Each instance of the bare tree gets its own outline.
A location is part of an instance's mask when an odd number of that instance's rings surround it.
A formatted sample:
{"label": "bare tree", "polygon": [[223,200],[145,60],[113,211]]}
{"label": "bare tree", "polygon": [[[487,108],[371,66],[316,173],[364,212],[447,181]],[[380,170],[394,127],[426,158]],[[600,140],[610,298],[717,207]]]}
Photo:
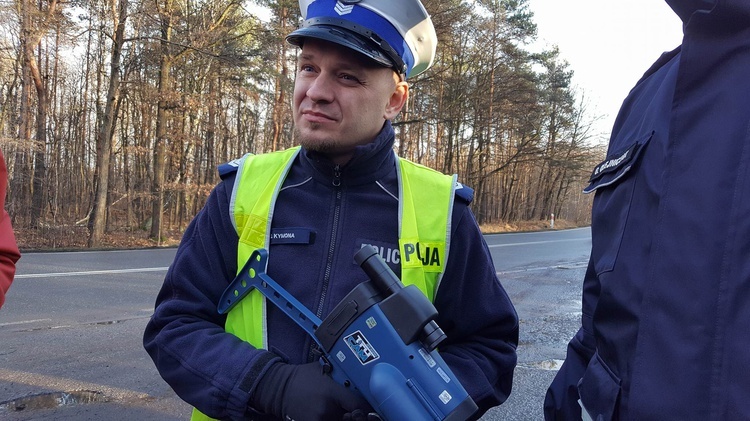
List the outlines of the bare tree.
{"label": "bare tree", "polygon": [[110,164],[112,148],[112,139],[114,135],[117,116],[115,110],[120,98],[121,60],[125,38],[125,31],[128,9],[128,0],[112,0],[111,5],[114,30],[110,60],[109,82],[107,92],[105,110],[100,122],[96,140],[97,150],[97,158],[95,175],[96,189],[91,215],[89,221],[89,232],[88,247],[99,247],[105,230],[106,222],[109,186]]}
{"label": "bare tree", "polygon": [[34,168],[32,189],[31,222],[31,227],[38,227],[45,203],[44,189],[46,173],[47,117],[49,106],[49,101],[45,80],[35,56],[35,51],[56,17],[58,1],[54,0],[39,3],[39,9],[35,10],[30,0],[21,0],[21,5],[24,64],[28,69],[36,92],[37,99],[35,144],[34,153]]}

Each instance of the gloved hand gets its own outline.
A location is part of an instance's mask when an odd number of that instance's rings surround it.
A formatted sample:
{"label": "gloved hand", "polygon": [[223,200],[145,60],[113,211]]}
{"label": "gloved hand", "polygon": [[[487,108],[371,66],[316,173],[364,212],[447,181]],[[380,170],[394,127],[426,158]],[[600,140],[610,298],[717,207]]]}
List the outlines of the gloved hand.
{"label": "gloved hand", "polygon": [[326,420],[368,421],[368,413],[374,413],[373,409],[361,395],[337,383],[324,371],[320,363],[316,362],[299,365],[292,365],[278,362],[272,365],[259,381],[252,398],[252,405],[255,409],[287,421],[315,421]]}

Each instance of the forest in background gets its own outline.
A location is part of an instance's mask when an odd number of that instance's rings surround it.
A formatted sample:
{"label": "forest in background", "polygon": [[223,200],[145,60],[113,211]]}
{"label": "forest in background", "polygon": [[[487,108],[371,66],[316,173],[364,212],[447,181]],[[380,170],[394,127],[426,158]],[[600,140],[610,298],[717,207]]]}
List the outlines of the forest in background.
{"label": "forest in background", "polygon": [[[48,240],[52,248],[74,235],[88,247],[100,247],[109,232],[138,232],[158,245],[171,234],[181,232],[203,205],[212,187],[219,181],[215,166],[249,153],[262,153],[294,146],[291,104],[297,49],[283,40],[300,22],[297,0],[0,0],[0,146],[10,171],[6,207],[16,231]],[[580,193],[594,165],[604,158],[603,140],[591,130],[598,116],[587,107],[585,96],[572,85],[572,72],[555,47],[539,52],[530,47],[536,36],[536,26],[526,0],[422,0],[434,23],[439,39],[436,63],[429,71],[409,80],[411,99],[394,124],[397,131],[397,154],[446,173],[457,173],[460,181],[476,190],[472,208],[481,226],[555,218],[582,224],[589,220],[591,198]]]}

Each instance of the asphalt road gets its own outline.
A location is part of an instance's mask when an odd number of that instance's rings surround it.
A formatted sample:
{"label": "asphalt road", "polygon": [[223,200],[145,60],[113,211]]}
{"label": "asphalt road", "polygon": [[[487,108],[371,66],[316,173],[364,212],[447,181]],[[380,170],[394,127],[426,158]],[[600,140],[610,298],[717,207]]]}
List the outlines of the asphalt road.
{"label": "asphalt road", "polygon": [[[187,420],[191,411],[161,379],[141,345],[142,332],[152,312],[154,300],[168,266],[174,257],[175,248],[128,251],[43,253],[26,253],[19,262],[16,279],[0,312],[0,420]],[[521,321],[519,356],[512,395],[506,403],[488,412],[482,420],[541,420],[544,393],[565,354],[565,346],[579,324],[581,283],[590,247],[590,229],[491,235],[486,236],[500,278],[516,307]]]}

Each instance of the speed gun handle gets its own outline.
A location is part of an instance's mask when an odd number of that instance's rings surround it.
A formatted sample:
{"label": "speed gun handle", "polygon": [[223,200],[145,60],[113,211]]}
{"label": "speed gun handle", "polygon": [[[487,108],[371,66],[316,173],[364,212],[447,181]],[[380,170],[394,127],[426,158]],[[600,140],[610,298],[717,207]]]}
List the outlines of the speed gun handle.
{"label": "speed gun handle", "polygon": [[374,247],[366,245],[355,254],[355,262],[360,265],[370,279],[386,298],[381,304],[381,308],[399,334],[406,346],[416,340],[420,340],[428,352],[432,351],[446,338],[445,334],[434,320],[437,316],[437,311],[434,306],[425,296],[422,292],[413,285],[406,287],[403,284],[383,260]]}

